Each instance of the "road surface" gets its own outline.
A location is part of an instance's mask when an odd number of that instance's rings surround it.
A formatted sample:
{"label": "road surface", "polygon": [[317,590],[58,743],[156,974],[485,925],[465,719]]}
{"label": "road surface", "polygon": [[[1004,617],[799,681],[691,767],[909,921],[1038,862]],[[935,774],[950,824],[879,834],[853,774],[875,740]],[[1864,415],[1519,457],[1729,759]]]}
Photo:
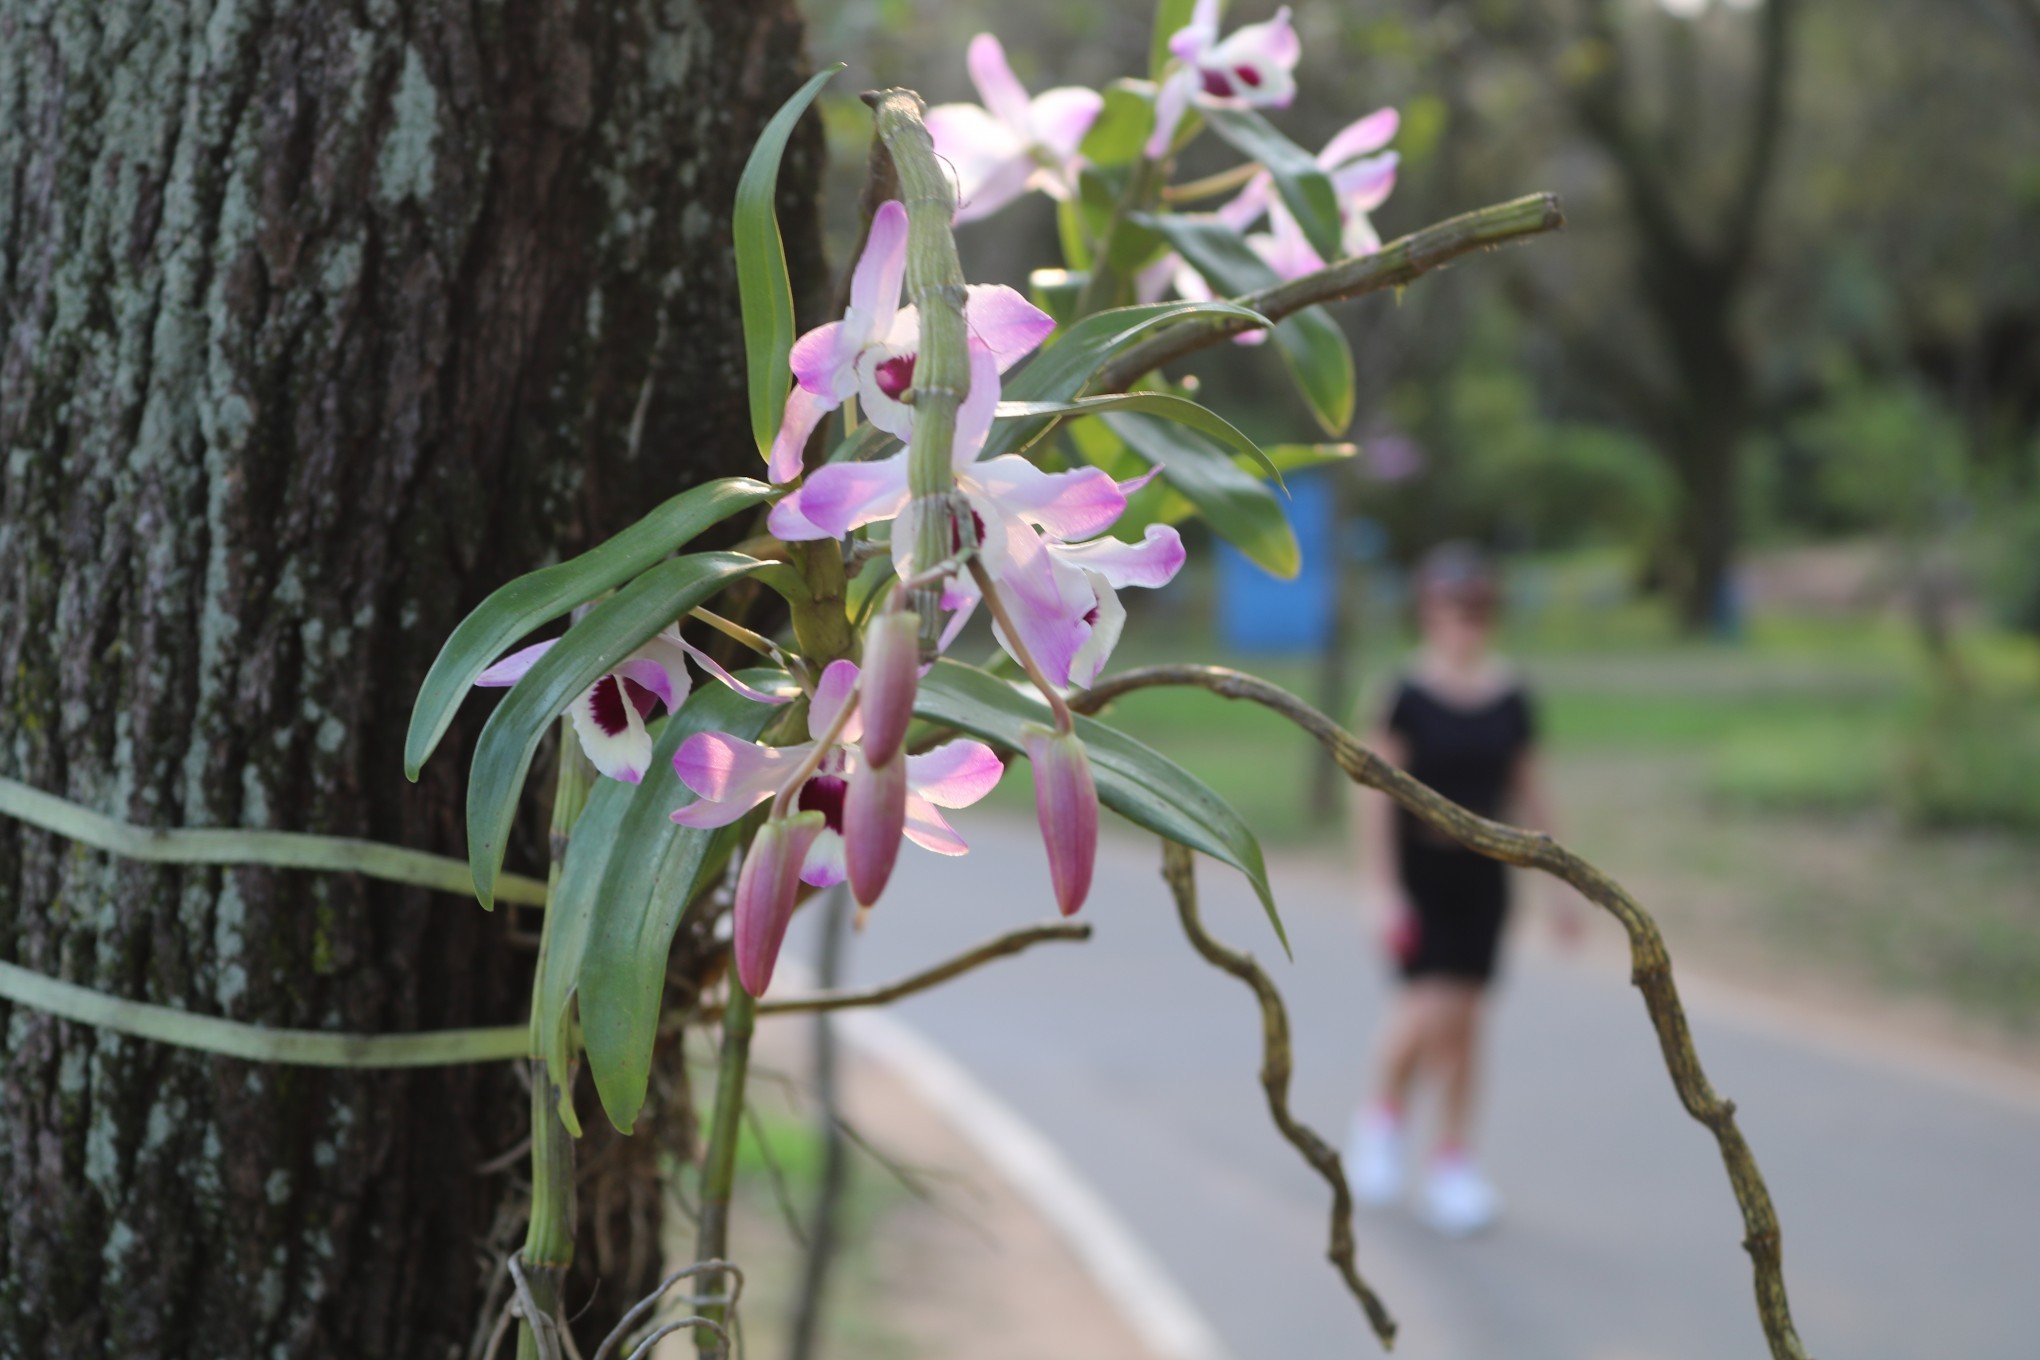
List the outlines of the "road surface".
{"label": "road surface", "polygon": [[[1200,1307],[1238,1360],[1298,1360],[1377,1353],[1361,1317],[1324,1260],[1326,1190],[1269,1125],[1257,1080],[1259,1029],[1250,993],[1197,959],[1180,936],[1151,842],[1133,836],[1105,843],[1086,916],[1097,929],[1088,945],[1046,945],[901,1004],[895,1013],[954,1057],[1054,1141]],[[1443,1241],[1400,1210],[1361,1213],[1361,1265],[1404,1326],[1395,1354],[1413,1360],[1705,1360],[1764,1355],[1736,1213],[1712,1139],[1678,1107],[1639,1000],[1611,950],[1569,960],[1519,949],[1498,1000],[1484,1154],[1508,1206],[1499,1229],[1475,1242]],[[1851,1050],[1704,1000],[1692,1007],[1700,1052],[1717,1087],[1735,1099],[1784,1221],[1786,1270],[1801,1334],[1818,1360],[2027,1360],[2040,1356],[2040,1104],[2027,1095]],[[1366,1045],[1387,991],[1338,873],[1310,862],[1276,867],[1275,885],[1297,956],[1288,964],[1243,880],[1200,859],[1206,925],[1267,962],[1292,1006],[1296,1111],[1337,1143],[1364,1079]],[[879,982],[1046,915],[1047,873],[1030,826],[980,816],[967,824],[973,855],[951,862],[907,848],[887,899],[849,951],[849,982]],[[803,918],[792,949],[814,956]]]}

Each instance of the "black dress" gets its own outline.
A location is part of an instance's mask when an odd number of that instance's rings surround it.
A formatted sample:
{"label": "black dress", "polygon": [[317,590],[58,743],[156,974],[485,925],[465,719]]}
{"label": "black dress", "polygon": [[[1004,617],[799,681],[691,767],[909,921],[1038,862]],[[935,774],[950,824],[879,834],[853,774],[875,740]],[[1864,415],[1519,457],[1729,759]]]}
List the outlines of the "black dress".
{"label": "black dress", "polygon": [[[1485,982],[1492,976],[1508,905],[1508,883],[1503,864],[1462,847],[1397,807],[1395,830],[1401,881],[1415,918],[1415,937],[1399,962],[1403,978],[1434,976]],[[1483,817],[1500,814],[1518,761],[1534,739],[1534,720],[1528,695],[1519,685],[1478,706],[1462,707],[1440,699],[1407,677],[1396,690],[1386,726],[1404,742],[1407,773]]]}

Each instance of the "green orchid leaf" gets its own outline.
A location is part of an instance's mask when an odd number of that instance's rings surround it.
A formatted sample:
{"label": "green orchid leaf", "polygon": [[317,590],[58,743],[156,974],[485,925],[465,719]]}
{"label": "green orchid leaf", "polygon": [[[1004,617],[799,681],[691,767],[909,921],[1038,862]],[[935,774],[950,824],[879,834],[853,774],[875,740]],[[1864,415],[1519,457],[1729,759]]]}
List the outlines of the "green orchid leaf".
{"label": "green orchid leaf", "polygon": [[995,409],[995,417],[1010,419],[1049,417],[1058,420],[1072,416],[1103,415],[1114,412],[1129,412],[1157,416],[1201,432],[1259,463],[1267,475],[1280,483],[1280,472],[1255,442],[1223,418],[1195,401],[1172,393],[1143,391],[1082,398],[1059,402],[1002,401]]}
{"label": "green orchid leaf", "polygon": [[545,946],[539,960],[531,1020],[533,1051],[547,1063],[553,1083],[561,1092],[557,1110],[563,1125],[577,1138],[583,1132],[573,1104],[573,1018],[570,1006],[576,973],[588,939],[597,902],[602,869],[618,845],[618,829],[633,797],[634,787],[614,779],[597,778],[579,817],[575,820],[547,912]]}
{"label": "green orchid leaf", "polygon": [[[1155,124],[1152,94],[1121,78],[1102,90],[1103,105],[1082,143],[1079,151],[1087,165],[1108,169],[1122,168],[1139,159]],[[1074,267],[1083,267],[1084,262],[1066,256]]]}
{"label": "green orchid leaf", "polygon": [[[1239,869],[1252,884],[1285,951],[1290,947],[1268,883],[1263,853],[1253,832],[1229,805],[1200,780],[1159,753],[1099,720],[1079,717],[1076,730],[1086,746],[1101,803],[1137,824]],[[915,714],[928,721],[974,735],[1012,751],[1022,750],[1022,728],[1054,721],[1048,709],[1031,690],[1023,691],[972,666],[942,658],[925,674],[917,691]]]}
{"label": "green orchid leaf", "polygon": [[520,576],[494,591],[453,630],[421,685],[406,736],[405,765],[407,776],[415,781],[481,672],[532,630],[641,573],[713,525],[772,496],[774,488],[748,478],[726,478],[703,484],[672,498],[617,535],[573,559]]}
{"label": "green orchid leaf", "polygon": [[1336,191],[1330,179],[1311,154],[1295,144],[1252,109],[1212,107],[1203,110],[1210,127],[1238,151],[1267,168],[1284,203],[1321,259],[1330,262],[1342,256],[1341,219]]}
{"label": "green orchid leaf", "polygon": [[791,380],[789,361],[795,322],[791,289],[775,204],[781,160],[795,126],[824,85],[842,67],[840,63],[811,77],[769,120],[752,151],[738,185],[732,222],[746,356],[750,412],[754,438],[761,456],[767,455],[777,434]]}
{"label": "green orchid leaf", "polygon": [[[1013,402],[1064,402],[1076,397],[1100,367],[1125,346],[1160,325],[1201,316],[1241,316],[1265,322],[1258,314],[1229,302],[1178,302],[1119,308],[1086,316],[1054,339],[1003,385],[1003,395]],[[1038,417],[995,425],[982,455],[986,459],[1033,443],[1054,417]]]}
{"label": "green orchid leaf", "polygon": [[1359,453],[1360,445],[1349,441],[1324,443],[1286,443],[1266,446],[1264,452],[1269,461],[1282,473],[1303,471],[1350,461]]}
{"label": "green orchid leaf", "polygon": [[[1133,541],[1151,524],[1179,524],[1197,517],[1199,508],[1165,479],[1159,479],[1134,495],[1112,531],[1118,536]],[[1285,474],[1340,462],[1354,456],[1358,447],[1349,443],[1325,444],[1290,444],[1268,445],[1263,452]],[[1138,470],[1138,459],[1102,421],[1089,428],[1103,432],[1102,440],[1080,432],[1072,441],[1085,458],[1123,480]],[[1231,461],[1243,474],[1260,476],[1259,468],[1242,456],[1234,456]],[[1072,433],[1085,431],[1086,427],[1077,426]]]}
{"label": "green orchid leaf", "polygon": [[[1270,332],[1320,425],[1335,438],[1351,425],[1355,403],[1354,368],[1350,347],[1342,330],[1320,306],[1291,313]],[[1217,293],[1245,296],[1279,284],[1280,279],[1238,234],[1215,218],[1205,215],[1169,215],[1152,219],[1153,224]]]}
{"label": "green orchid leaf", "polygon": [[1145,462],[1160,469],[1162,478],[1188,501],[1211,528],[1274,576],[1293,578],[1301,568],[1300,547],[1282,505],[1267,483],[1236,463],[1223,446],[1199,432],[1142,414],[1109,415],[1105,423]]}
{"label": "green orchid leaf", "polygon": [[656,565],[595,606],[518,680],[484,725],[471,768],[467,801],[469,860],[478,898],[485,908],[492,908],[506,842],[535,747],[550,723],[583,691],[664,627],[764,563],[732,552],[687,555]]}
{"label": "green orchid leaf", "polygon": [[1189,24],[1195,11],[1196,0],[1158,0],[1150,43],[1150,78],[1159,82],[1173,58],[1169,42],[1176,32]]}
{"label": "green orchid leaf", "polygon": [[[669,813],[694,799],[673,770],[673,756],[689,735],[716,730],[750,741],[787,710],[753,701],[717,683],[698,686],[658,733],[649,770],[637,786],[603,779],[576,829],[558,887],[558,900],[573,917],[556,917],[538,985],[538,1023],[549,1061],[553,1053],[569,1054],[569,1001],[578,1013],[583,1047],[604,1109],[618,1128],[628,1133],[645,1099],[670,948],[682,914],[726,861],[737,840],[737,827],[707,830],[675,826]],[[784,672],[754,668],[738,677],[757,689],[798,693]],[[601,809],[605,819],[584,837],[599,798],[610,798],[620,810]],[[598,836],[597,847],[582,855],[585,844]]]}
{"label": "green orchid leaf", "polygon": [[895,437],[867,421],[861,424],[832,448],[825,461],[830,463],[870,461],[884,454],[897,451],[899,442]]}

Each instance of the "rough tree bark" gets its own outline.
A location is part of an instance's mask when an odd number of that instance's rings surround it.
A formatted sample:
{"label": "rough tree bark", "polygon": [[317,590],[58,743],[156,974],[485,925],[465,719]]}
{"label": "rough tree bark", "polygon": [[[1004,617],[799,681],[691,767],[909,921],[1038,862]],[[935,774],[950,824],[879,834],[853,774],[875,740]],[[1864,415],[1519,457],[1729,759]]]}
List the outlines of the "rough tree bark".
{"label": "rough tree bark", "polygon": [[[0,0],[0,772],[140,824],[294,828],[456,851],[468,729],[458,730],[418,786],[403,782],[399,743],[413,688],[452,622],[500,580],[614,530],[692,476],[752,469],[726,212],[747,146],[804,65],[792,0],[709,6],[651,0],[311,5]],[[478,1249],[504,1185],[475,1168],[519,1137],[523,1106],[506,1069],[351,1074],[256,1066],[123,1039],[0,1005],[0,1356],[434,1356],[465,1350],[487,1280]],[[344,878],[130,864],[0,821],[0,957],[120,995],[271,1024],[379,1032],[504,1021],[521,1013],[528,962],[471,902]],[[789,163],[787,215],[797,270],[814,266],[812,144]]]}

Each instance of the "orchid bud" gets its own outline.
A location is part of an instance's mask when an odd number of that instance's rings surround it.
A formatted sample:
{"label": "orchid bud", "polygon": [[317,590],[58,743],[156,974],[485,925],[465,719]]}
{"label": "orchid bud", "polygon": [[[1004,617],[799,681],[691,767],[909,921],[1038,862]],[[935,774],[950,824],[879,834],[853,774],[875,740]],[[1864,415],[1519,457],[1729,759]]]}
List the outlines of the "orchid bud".
{"label": "orchid bud", "polygon": [[740,870],[734,900],[734,941],[739,980],[748,994],[761,996],[769,984],[796,902],[801,870],[810,848],[827,825],[823,812],[811,811],[765,822],[754,837]]}
{"label": "orchid bud", "polygon": [[884,766],[861,764],[850,773],[845,799],[843,821],[847,877],[858,905],[867,908],[878,900],[894,868],[904,833],[908,784],[907,759],[897,756]]}
{"label": "orchid bud", "polygon": [[1098,828],[1098,800],[1085,748],[1074,733],[1062,733],[1031,725],[1022,731],[1022,742],[1033,767],[1038,818],[1048,856],[1052,883],[1061,913],[1071,916],[1081,907],[1089,891],[1095,864]]}
{"label": "orchid bud", "polygon": [[873,765],[887,765],[898,756],[913,710],[919,672],[919,617],[911,611],[891,610],[878,615],[868,626],[864,642],[859,710],[863,726],[860,748]]}

